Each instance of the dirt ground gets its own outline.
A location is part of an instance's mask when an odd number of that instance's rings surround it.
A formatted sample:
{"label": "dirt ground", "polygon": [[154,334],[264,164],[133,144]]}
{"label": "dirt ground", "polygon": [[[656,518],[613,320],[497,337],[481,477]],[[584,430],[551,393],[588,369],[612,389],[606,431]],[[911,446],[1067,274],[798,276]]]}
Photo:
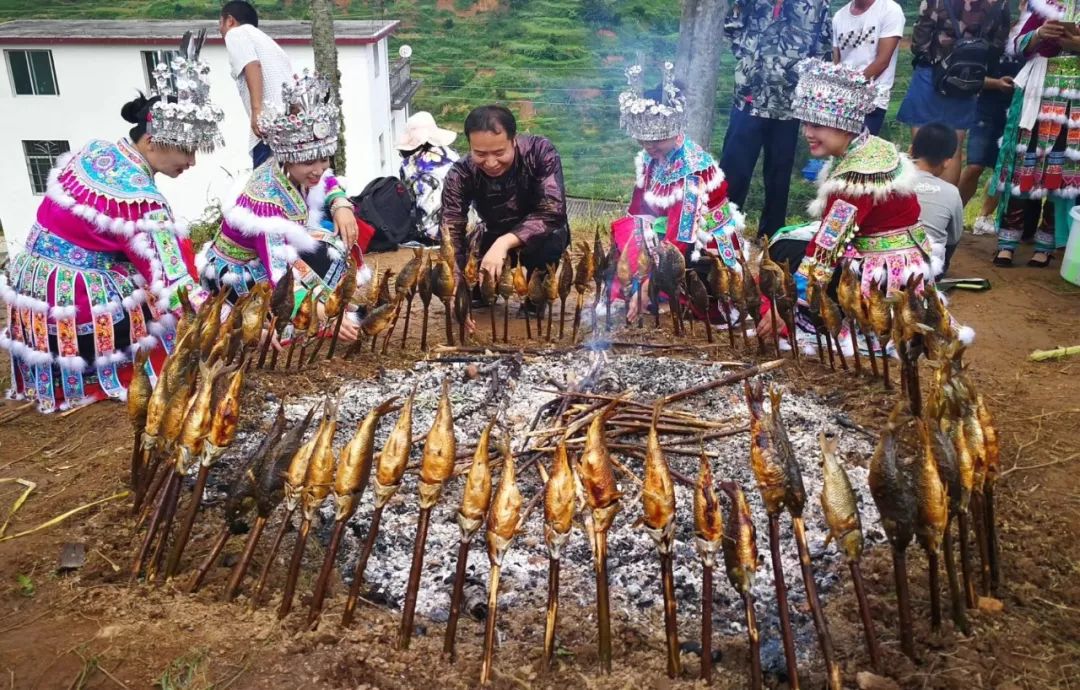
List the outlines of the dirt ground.
{"label": "dirt ground", "polygon": [[[277,622],[272,601],[249,613],[244,596],[229,605],[217,602],[228,568],[217,567],[200,593],[189,597],[173,587],[128,586],[127,573],[137,539],[127,502],[115,500],[79,513],[55,527],[0,543],[0,688],[395,688],[476,686],[482,625],[465,619],[459,631],[459,659],[454,665],[441,656],[443,624],[423,620],[409,652],[394,651],[398,613],[368,603],[351,630],[336,625],[344,599],[339,581],[330,599],[325,621],[317,632],[302,631],[302,613]],[[1054,270],[990,267],[991,239],[967,237],[954,264],[953,275],[989,277],[993,290],[953,295],[953,312],[979,332],[968,361],[981,390],[988,396],[1002,439],[1004,475],[997,490],[1004,580],[1000,611],[990,604],[973,614],[973,636],[930,635],[923,557],[913,548],[909,556],[919,662],[915,664],[899,653],[890,559],[884,548],[871,551],[863,563],[888,675],[904,688],[1068,688],[1080,685],[1080,547],[1080,495],[1076,470],[1080,462],[1080,358],[1037,364],[1026,361],[1031,350],[1080,343],[1080,290],[1061,281]],[[123,491],[132,435],[122,406],[99,403],[66,416],[43,417],[28,411],[0,425],[0,517],[23,491],[7,478],[33,481],[37,485],[6,531],[11,536],[74,508]],[[698,657],[686,654],[682,679],[665,678],[662,626],[636,630],[615,619],[615,672],[609,677],[597,676],[593,612],[563,605],[557,668],[546,677],[538,671],[544,612],[531,610],[500,611],[495,687],[697,687]],[[831,392],[835,405],[869,428],[877,428],[891,400],[875,385],[804,362],[802,375],[788,367],[793,384]],[[341,376],[361,376],[378,366],[401,366],[418,357],[416,321],[408,346],[374,362],[368,354],[349,363],[322,364],[301,374],[254,375],[251,384],[258,392],[291,392],[327,387]],[[868,670],[853,592],[847,586],[830,600],[827,611],[848,686],[855,687],[857,672]],[[745,688],[748,667],[744,639],[717,637],[721,656],[714,681],[716,687]],[[199,521],[187,559],[202,559],[220,518],[215,514]],[[65,543],[86,544],[84,567],[64,575],[57,572],[58,554]],[[821,668],[802,669],[805,687],[820,687]],[[431,336],[439,340],[442,309],[434,306]],[[226,564],[241,547],[236,538],[227,548]],[[0,419],[19,405],[10,402],[0,405]],[[750,356],[719,350],[724,360]],[[481,318],[479,339],[487,340],[486,319]],[[716,588],[727,591],[726,579],[718,573]],[[306,598],[310,583],[302,581],[299,591]],[[312,551],[306,572],[320,555]]]}

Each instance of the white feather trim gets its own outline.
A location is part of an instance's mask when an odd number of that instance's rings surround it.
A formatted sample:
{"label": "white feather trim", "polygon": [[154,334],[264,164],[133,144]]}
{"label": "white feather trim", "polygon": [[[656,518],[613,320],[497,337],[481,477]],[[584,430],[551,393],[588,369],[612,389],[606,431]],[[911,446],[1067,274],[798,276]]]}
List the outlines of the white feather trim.
{"label": "white feather trim", "polygon": [[237,272],[229,271],[221,276],[221,282],[225,285],[231,286],[235,286],[241,282],[241,277]]}
{"label": "white feather trim", "polygon": [[973,328],[966,326],[961,326],[958,330],[957,337],[963,344],[970,346],[974,342],[976,333]]}
{"label": "white feather trim", "polygon": [[328,192],[327,188],[328,180],[333,174],[332,169],[327,169],[318,183],[309,189],[306,199],[308,210],[307,218],[306,222],[308,227],[312,229],[322,229],[321,225],[324,215],[323,209],[325,205]]}
{"label": "white feather trim", "polygon": [[67,306],[53,306],[50,310],[50,315],[54,320],[58,321],[75,317],[77,313],[77,308],[74,304]]}
{"label": "white feather trim", "polygon": [[157,347],[160,342],[158,338],[152,335],[147,335],[139,339],[129,347],[132,355],[133,356],[143,350],[151,351]]}
{"label": "white feather trim", "polygon": [[63,357],[57,357],[56,362],[62,370],[73,371],[82,371],[88,368],[87,362],[80,356],[65,356]]}
{"label": "white feather trim", "polygon": [[255,214],[246,208],[234,204],[224,212],[224,217],[230,226],[249,236],[257,236],[261,234],[270,234],[281,235],[288,243],[302,252],[309,252],[315,249],[317,241],[309,235],[305,227],[293,221],[288,220],[282,217],[263,217]]}

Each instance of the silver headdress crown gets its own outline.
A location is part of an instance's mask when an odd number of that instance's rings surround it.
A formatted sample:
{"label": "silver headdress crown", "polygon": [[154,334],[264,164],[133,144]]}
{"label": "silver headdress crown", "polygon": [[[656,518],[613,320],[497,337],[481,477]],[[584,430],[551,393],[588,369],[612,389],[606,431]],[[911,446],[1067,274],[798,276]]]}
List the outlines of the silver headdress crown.
{"label": "silver headdress crown", "polygon": [[680,89],[674,85],[674,66],[670,61],[663,64],[663,80],[659,101],[645,97],[642,85],[643,68],[640,64],[629,67],[626,72],[629,88],[619,95],[620,117],[620,126],[630,137],[644,141],[655,141],[670,138],[682,133],[686,126],[685,98]]}
{"label": "silver headdress crown", "polygon": [[294,75],[292,83],[283,84],[283,111],[278,107],[270,107],[258,120],[267,143],[279,162],[306,162],[332,157],[338,149],[339,119],[339,109],[330,99],[330,85],[327,79],[305,69],[300,77]]}
{"label": "silver headdress crown", "polygon": [[799,77],[793,104],[793,112],[796,119],[818,125],[831,127],[859,134],[863,129],[865,116],[875,109],[875,100],[879,93],[875,84],[860,71],[842,64],[836,64],[818,59],[808,59],[800,62],[796,67]]}
{"label": "silver headdress crown", "polygon": [[194,37],[191,31],[184,34],[178,55],[169,64],[159,63],[152,74],[155,85],[152,93],[161,97],[151,108],[147,131],[155,142],[189,151],[211,152],[224,143],[218,126],[224,116],[223,111],[210,101],[210,66],[198,59],[206,34],[205,28]]}

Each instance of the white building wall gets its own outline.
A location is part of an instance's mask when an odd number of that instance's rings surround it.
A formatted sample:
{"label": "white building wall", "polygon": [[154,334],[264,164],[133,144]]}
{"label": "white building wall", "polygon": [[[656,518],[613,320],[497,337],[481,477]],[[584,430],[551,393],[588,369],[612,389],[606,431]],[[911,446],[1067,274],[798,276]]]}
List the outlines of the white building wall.
{"label": "white building wall", "polygon": [[[170,45],[79,45],[4,45],[3,50],[52,49],[59,96],[15,96],[5,59],[0,89],[0,217],[9,256],[21,251],[42,197],[33,194],[21,141],[26,140],[67,140],[73,152],[93,138],[116,139],[125,136],[130,126],[119,115],[122,105],[148,86],[140,51],[174,48]],[[212,154],[199,154],[196,165],[175,180],[159,175],[157,183],[178,217],[190,220],[198,217],[209,204],[227,197],[246,180],[252,166],[247,146],[248,118],[231,75],[223,44],[207,44],[202,56],[211,66],[211,97],[226,111],[222,127],[226,147]],[[386,158],[393,151],[388,71],[386,64],[387,40],[379,41],[380,66],[378,79],[374,78],[373,45],[338,46],[346,129],[347,176],[349,193],[358,193],[371,178],[396,171],[382,165],[378,145],[380,133],[387,147]],[[310,46],[284,46],[297,71],[314,66]]]}

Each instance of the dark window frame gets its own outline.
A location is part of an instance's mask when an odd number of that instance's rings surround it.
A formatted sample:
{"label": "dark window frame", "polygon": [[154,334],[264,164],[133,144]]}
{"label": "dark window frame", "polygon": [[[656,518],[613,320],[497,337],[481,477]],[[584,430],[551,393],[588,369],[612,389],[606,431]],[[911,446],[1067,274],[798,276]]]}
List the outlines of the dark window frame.
{"label": "dark window frame", "polygon": [[[29,176],[32,193],[36,195],[44,195],[47,191],[48,177],[51,170],[55,167],[57,159],[66,153],[70,152],[70,143],[66,140],[22,140],[22,146]],[[40,149],[35,152],[34,147]]]}
{"label": "dark window frame", "polygon": [[[11,49],[4,50],[7,67],[13,95],[18,96],[59,96],[59,84],[52,49]],[[38,78],[37,71],[31,58],[32,54],[43,54],[47,57],[51,92],[46,89],[41,89],[42,84]],[[16,74],[16,59],[22,60],[26,83],[20,92],[20,79]]]}
{"label": "dark window frame", "polygon": [[[171,65],[172,58],[179,54],[177,50],[140,50],[140,56],[144,69],[148,91],[156,92],[157,88],[153,76],[153,71],[160,62]],[[170,72],[169,84],[175,92],[175,76]]]}

